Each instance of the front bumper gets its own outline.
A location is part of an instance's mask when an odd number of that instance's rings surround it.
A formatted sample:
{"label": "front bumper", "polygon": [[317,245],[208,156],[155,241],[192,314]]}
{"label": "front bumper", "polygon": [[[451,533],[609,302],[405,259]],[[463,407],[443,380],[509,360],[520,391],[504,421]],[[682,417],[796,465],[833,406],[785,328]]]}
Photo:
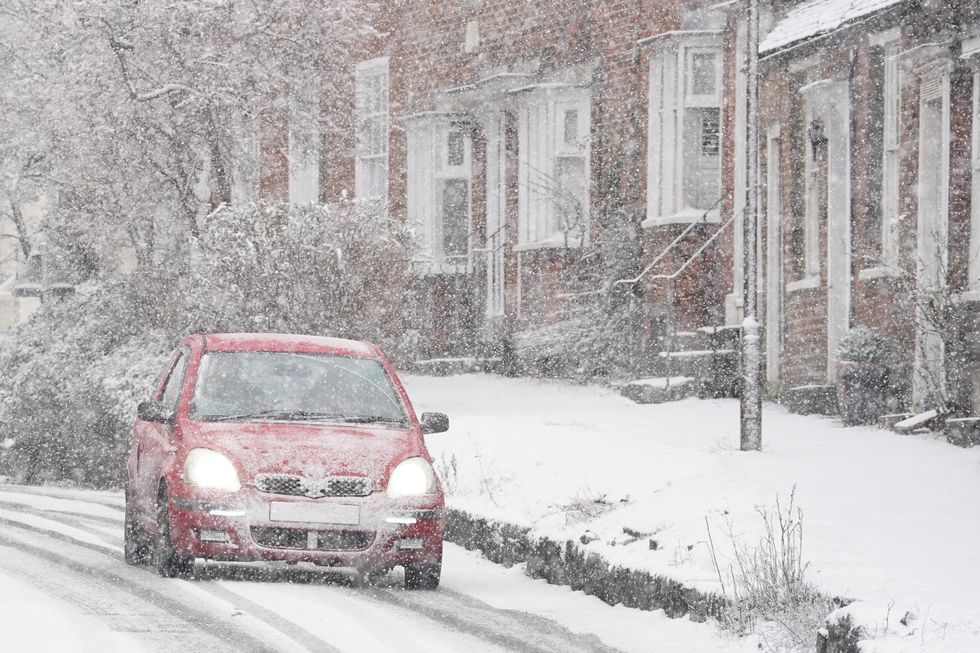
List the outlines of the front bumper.
{"label": "front bumper", "polygon": [[[186,486],[171,496],[171,538],[175,551],[185,555],[223,561],[268,561],[311,562],[322,565],[363,569],[379,569],[406,564],[435,562],[441,558],[444,529],[444,507],[441,495],[399,500],[390,499],[381,491],[365,497],[326,497],[317,499],[260,493],[250,487],[232,495],[200,492]],[[357,513],[356,523],[327,523],[316,521],[286,521],[274,518],[270,508],[273,502],[290,504],[290,508],[307,505],[316,512],[334,507],[346,514]]]}

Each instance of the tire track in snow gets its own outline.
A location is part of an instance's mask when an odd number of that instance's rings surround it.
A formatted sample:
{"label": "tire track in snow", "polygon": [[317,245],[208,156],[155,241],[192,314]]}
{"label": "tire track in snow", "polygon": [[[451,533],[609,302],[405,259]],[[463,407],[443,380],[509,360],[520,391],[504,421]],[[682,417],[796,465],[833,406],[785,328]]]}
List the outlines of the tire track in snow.
{"label": "tire track in snow", "polygon": [[393,605],[430,618],[504,648],[523,653],[623,653],[603,643],[593,635],[576,634],[549,618],[520,611],[498,609],[467,595],[455,591],[442,589],[434,592],[412,592],[373,590],[369,593],[375,600]]}
{"label": "tire track in snow", "polygon": [[[350,595],[350,599],[360,599],[391,606],[442,625],[456,632],[472,636],[500,648],[526,653],[619,653],[618,649],[606,645],[594,635],[574,633],[551,619],[522,611],[499,609],[460,592],[444,589],[433,592],[406,592],[399,589],[370,588]],[[239,606],[267,625],[312,650],[338,651],[297,624],[230,589],[208,584],[206,580],[282,580],[286,573],[291,580],[308,581],[325,576],[324,572],[305,572],[301,570],[269,570],[224,568],[220,570],[204,568],[202,578],[195,586],[219,599]],[[105,547],[82,541],[60,532],[0,519],[0,523],[21,527],[109,556],[120,562],[121,532],[115,540],[115,546]],[[68,511],[42,511],[43,516],[63,525],[78,528],[77,524],[65,518],[88,519],[90,515]],[[121,522],[102,517],[96,521],[122,526]],[[69,494],[57,498],[85,501]],[[98,505],[106,505],[99,501],[89,501]]]}
{"label": "tire track in snow", "polygon": [[[119,628],[151,640],[163,650],[186,651],[190,645],[209,651],[276,651],[273,646],[225,622],[209,612],[189,605],[130,579],[113,573],[102,567],[0,534],[0,547],[11,549],[43,563],[30,566],[32,583],[42,578],[42,589],[54,597],[76,604],[84,611],[107,622],[109,626]],[[48,574],[54,567],[69,573]],[[179,634],[181,639],[174,641],[174,634]],[[164,635],[157,641],[154,635]]]}
{"label": "tire track in snow", "polygon": [[107,496],[94,496],[87,492],[39,486],[0,484],[0,493],[13,494],[30,494],[97,505],[122,512],[124,511],[124,499],[120,496],[117,500]]}
{"label": "tire track in snow", "polygon": [[[206,582],[192,583],[197,588],[229,603],[242,612],[250,615],[267,626],[292,640],[307,650],[328,653],[341,653],[340,651],[295,623],[291,622],[261,605],[217,585],[211,585]],[[108,557],[115,562],[122,563],[121,553],[122,539],[120,534],[110,546],[102,546],[79,540],[66,533],[0,517],[0,525],[5,525],[43,535]],[[147,569],[127,567],[137,573],[151,573]],[[78,528],[75,524],[62,523],[63,525]],[[4,543],[4,539],[0,535],[0,544]],[[163,581],[176,583],[180,581]]]}

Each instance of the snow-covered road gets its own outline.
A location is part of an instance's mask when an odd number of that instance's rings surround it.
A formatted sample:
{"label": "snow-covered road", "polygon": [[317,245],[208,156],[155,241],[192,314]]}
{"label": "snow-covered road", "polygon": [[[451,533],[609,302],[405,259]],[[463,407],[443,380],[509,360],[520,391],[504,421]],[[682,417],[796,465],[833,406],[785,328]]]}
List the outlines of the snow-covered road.
{"label": "snow-covered road", "polygon": [[163,579],[147,568],[128,567],[122,560],[122,496],[113,493],[0,485],[0,649],[12,651],[399,651],[518,651],[543,652],[686,651],[741,650],[748,643],[723,640],[710,625],[667,619],[662,615],[608,606],[593,598],[529,579],[518,570],[501,568],[457,547],[447,545],[442,589],[435,592],[405,592],[394,575],[379,587],[354,588],[346,578],[303,567],[200,564],[194,580]]}

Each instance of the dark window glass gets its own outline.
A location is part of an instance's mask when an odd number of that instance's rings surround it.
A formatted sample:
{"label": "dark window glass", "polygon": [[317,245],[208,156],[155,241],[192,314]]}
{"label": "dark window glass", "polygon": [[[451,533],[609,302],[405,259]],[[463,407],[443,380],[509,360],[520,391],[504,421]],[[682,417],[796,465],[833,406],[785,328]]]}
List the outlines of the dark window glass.
{"label": "dark window glass", "polygon": [[454,130],[449,132],[447,145],[448,155],[448,165],[453,166],[460,166],[464,164],[465,160],[465,142],[463,132]]}
{"label": "dark window glass", "polygon": [[184,375],[187,357],[184,353],[181,353],[172,367],[161,398],[161,403],[168,408],[175,408],[178,398]]}
{"label": "dark window glass", "polygon": [[468,216],[469,210],[468,181],[464,179],[448,179],[443,182],[443,200],[442,204],[443,228],[443,255],[448,256],[462,256],[467,253],[468,245]]}

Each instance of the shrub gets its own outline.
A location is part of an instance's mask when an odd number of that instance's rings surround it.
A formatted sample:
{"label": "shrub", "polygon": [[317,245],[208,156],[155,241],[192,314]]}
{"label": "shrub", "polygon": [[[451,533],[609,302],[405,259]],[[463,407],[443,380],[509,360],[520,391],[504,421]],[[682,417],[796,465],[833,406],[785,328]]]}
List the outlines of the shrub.
{"label": "shrub", "polygon": [[13,448],[0,451],[0,472],[29,482],[69,479],[97,486],[118,485],[124,477],[123,465],[136,403],[150,395],[167,358],[180,339],[190,332],[239,331],[283,331],[373,340],[383,345],[397,342],[402,324],[401,313],[408,266],[408,234],[400,222],[390,221],[362,204],[347,203],[329,207],[250,206],[219,211],[207,222],[188,266],[179,276],[163,270],[80,286],[76,294],[57,301],[48,301],[0,347],[0,441],[14,439]]}
{"label": "shrub", "polygon": [[777,498],[775,508],[756,508],[763,523],[763,535],[756,545],[748,545],[736,539],[729,524],[728,530],[732,554],[726,567],[720,562],[709,525],[708,532],[712,559],[722,592],[730,604],[721,621],[722,627],[740,634],[746,634],[765,624],[774,625],[762,636],[769,650],[804,650],[811,645],[815,634],[833,608],[830,600],[822,595],[804,578],[807,565],[803,560],[803,512],[795,506],[795,487],[785,511]]}
{"label": "shrub", "polygon": [[873,363],[886,366],[890,353],[886,340],[877,332],[868,328],[859,326],[853,328],[841,338],[838,348],[838,356],[840,360],[862,363]]}

